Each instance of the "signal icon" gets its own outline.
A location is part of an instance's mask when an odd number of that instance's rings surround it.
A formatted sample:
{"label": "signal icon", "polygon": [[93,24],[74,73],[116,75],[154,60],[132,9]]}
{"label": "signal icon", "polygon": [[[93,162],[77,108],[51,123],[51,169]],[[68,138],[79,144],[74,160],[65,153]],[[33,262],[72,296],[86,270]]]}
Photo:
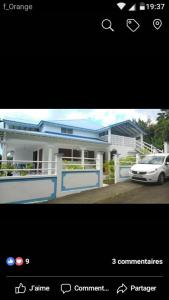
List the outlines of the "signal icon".
{"label": "signal icon", "polygon": [[135,4],[128,10],[131,11],[136,11],[136,4]]}
{"label": "signal icon", "polygon": [[117,2],[117,6],[122,10],[126,5],[127,4],[123,2],[119,2],[118,4]]}

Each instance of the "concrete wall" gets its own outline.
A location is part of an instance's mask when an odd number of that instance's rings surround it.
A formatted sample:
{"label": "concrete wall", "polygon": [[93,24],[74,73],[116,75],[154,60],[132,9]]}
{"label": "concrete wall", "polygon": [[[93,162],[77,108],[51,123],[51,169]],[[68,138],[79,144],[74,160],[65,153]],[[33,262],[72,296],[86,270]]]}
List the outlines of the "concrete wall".
{"label": "concrete wall", "polygon": [[70,194],[87,190],[100,187],[102,186],[102,176],[99,170],[94,170],[90,171],[62,171],[61,178],[61,191],[60,196],[64,196]]}
{"label": "concrete wall", "polygon": [[0,203],[25,203],[39,201],[51,200],[55,200],[57,196],[57,177],[55,176],[25,176],[21,177],[17,176],[19,177],[4,178],[6,177],[0,178]]}

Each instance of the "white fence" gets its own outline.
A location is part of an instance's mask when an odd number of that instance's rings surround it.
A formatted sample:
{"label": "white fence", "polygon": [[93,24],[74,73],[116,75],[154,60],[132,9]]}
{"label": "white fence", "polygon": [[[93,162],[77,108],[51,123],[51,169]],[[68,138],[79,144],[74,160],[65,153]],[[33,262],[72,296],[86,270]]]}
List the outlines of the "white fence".
{"label": "white fence", "polygon": [[[68,157],[62,157],[60,154],[56,155],[54,161],[23,161],[19,160],[11,161],[0,161],[0,203],[21,203],[38,202],[50,200],[54,200],[58,197],[94,188],[102,187],[103,183],[103,176],[102,172],[103,166],[103,160],[102,153],[98,153],[97,158],[84,158],[82,162],[77,161],[76,158]],[[5,166],[4,163],[8,163]]]}
{"label": "white fence", "polygon": [[[0,176],[17,176],[36,175],[42,175],[51,173],[51,171],[52,170],[53,171],[52,173],[55,174],[56,174],[56,161],[39,161],[21,160],[0,160]],[[55,166],[53,167],[51,167],[52,162]]]}
{"label": "white fence", "polygon": [[[0,177],[5,176],[16,176],[37,175],[57,175],[58,163],[58,157],[57,154],[54,161],[41,161],[19,160],[0,160]],[[84,158],[83,162],[80,157],[61,157],[60,155],[60,157],[62,161],[61,165],[59,167],[66,170],[66,169],[70,170],[71,169],[77,170],[96,169],[99,162],[99,158]]]}

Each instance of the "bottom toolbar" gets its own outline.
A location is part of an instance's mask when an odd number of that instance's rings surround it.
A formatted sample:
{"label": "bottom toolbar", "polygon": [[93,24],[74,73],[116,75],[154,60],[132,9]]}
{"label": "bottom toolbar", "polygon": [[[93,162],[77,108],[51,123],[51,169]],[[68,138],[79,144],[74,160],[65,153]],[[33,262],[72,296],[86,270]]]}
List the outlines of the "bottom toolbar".
{"label": "bottom toolbar", "polygon": [[64,276],[57,277],[59,276],[40,276],[18,277],[6,276],[6,286],[7,290],[10,295],[15,296],[19,294],[31,296],[43,295],[44,296],[59,295],[63,295],[67,294],[75,296],[84,295],[88,296],[96,294],[104,296],[104,297],[113,295],[118,296],[119,294],[123,294],[133,296],[140,296],[151,295],[155,296],[160,295],[164,288],[164,277],[160,276],[140,276],[142,277],[134,276],[125,277],[105,276],[72,276],[68,277]]}

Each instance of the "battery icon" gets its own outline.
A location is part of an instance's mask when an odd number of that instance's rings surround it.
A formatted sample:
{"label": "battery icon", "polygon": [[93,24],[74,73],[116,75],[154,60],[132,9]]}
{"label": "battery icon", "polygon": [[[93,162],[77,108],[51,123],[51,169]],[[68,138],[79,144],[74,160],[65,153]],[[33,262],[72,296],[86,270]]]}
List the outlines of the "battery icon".
{"label": "battery icon", "polygon": [[140,10],[145,10],[145,3],[141,2],[140,5]]}

